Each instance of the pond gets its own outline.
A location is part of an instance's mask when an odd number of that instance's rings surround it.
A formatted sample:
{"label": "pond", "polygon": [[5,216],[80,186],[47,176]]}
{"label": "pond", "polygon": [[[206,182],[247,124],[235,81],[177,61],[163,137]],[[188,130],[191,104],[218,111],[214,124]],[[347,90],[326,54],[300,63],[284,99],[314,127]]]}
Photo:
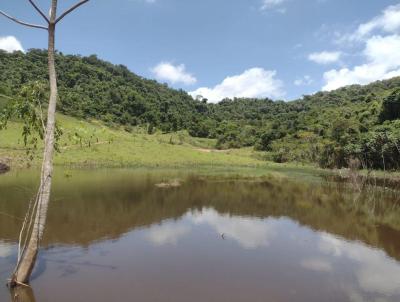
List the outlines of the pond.
{"label": "pond", "polygon": [[[29,301],[51,302],[82,301],[150,301],[199,302],[210,301],[297,301],[301,302],[342,301],[400,302],[400,214],[397,193],[389,190],[372,198],[370,193],[363,195],[353,194],[345,184],[272,178],[242,179],[231,177],[202,176],[175,172],[142,172],[125,170],[57,172],[44,242],[31,282],[34,292],[29,293]],[[0,282],[4,285],[16,261],[16,245],[22,218],[36,187],[36,174],[30,170],[0,176]],[[5,286],[0,286],[0,301],[11,301],[10,294]]]}

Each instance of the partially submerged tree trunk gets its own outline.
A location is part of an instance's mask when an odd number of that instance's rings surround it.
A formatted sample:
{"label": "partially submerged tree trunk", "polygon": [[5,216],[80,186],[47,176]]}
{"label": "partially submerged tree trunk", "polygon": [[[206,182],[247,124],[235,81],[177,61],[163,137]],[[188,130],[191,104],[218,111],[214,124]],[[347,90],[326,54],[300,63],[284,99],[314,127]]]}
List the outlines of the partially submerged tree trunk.
{"label": "partially submerged tree trunk", "polygon": [[[20,236],[20,247],[23,246],[20,251],[16,268],[9,283],[12,288],[18,285],[25,285],[28,283],[35,264],[39,249],[40,243],[42,239],[46,222],[51,190],[53,169],[53,159],[55,139],[55,118],[57,98],[58,94],[57,87],[57,78],[55,64],[55,32],[57,23],[74,10],[90,0],[83,0],[79,2],[66,11],[57,18],[57,0],[52,0],[51,5],[49,19],[32,0],[29,1],[35,9],[47,22],[47,26],[37,25],[20,21],[1,11],[0,14],[10,19],[19,24],[31,27],[48,30],[48,65],[49,73],[50,93],[44,143],[44,150],[40,181],[40,186],[36,198],[28,211]],[[26,243],[21,243],[24,232],[26,232]]]}
{"label": "partially submerged tree trunk", "polygon": [[29,283],[29,279],[35,264],[41,239],[42,239],[47,216],[48,205],[50,198],[52,180],[53,166],[54,143],[55,129],[55,116],[57,97],[57,82],[55,66],[55,20],[57,5],[57,0],[53,0],[50,15],[50,22],[48,32],[48,63],[50,87],[50,96],[49,100],[47,122],[44,145],[44,149],[40,185],[38,195],[37,205],[32,232],[28,243],[23,252],[11,281],[11,285],[15,285],[21,283],[25,284]]}
{"label": "partially submerged tree trunk", "polygon": [[18,287],[12,288],[10,291],[11,298],[11,302],[36,302],[36,300],[34,294],[34,293],[31,287],[24,286],[20,286]]}

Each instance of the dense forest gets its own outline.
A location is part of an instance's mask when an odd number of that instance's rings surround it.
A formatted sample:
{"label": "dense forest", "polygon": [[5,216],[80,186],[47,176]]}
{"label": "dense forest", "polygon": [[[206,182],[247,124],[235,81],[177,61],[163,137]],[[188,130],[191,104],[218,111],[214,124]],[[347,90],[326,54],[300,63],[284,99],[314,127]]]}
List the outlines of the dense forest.
{"label": "dense forest", "polygon": [[[191,136],[212,138],[216,139],[216,147],[221,149],[251,147],[264,152],[265,159],[280,162],[296,161],[318,163],[321,167],[334,168],[346,167],[352,159],[357,159],[364,168],[395,170],[400,169],[400,77],[378,82],[366,86],[354,85],[330,92],[320,92],[291,102],[275,101],[268,99],[226,99],[217,104],[209,104],[206,99],[194,99],[184,91],[171,89],[168,85],[145,79],[129,71],[125,66],[112,64],[101,60],[95,56],[83,57],[58,53],[56,61],[59,77],[59,112],[84,119],[99,119],[111,126],[122,125],[128,132],[135,126],[143,126],[151,134],[157,129],[164,132],[187,130]],[[12,97],[18,95],[22,87],[34,81],[47,82],[47,52],[34,49],[25,54],[21,52],[7,53],[0,50],[0,95]]]}

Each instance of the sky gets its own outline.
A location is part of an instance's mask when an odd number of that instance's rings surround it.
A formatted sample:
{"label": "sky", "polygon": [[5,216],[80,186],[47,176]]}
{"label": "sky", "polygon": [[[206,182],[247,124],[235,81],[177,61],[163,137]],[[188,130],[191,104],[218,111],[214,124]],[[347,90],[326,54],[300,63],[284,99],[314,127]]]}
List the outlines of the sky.
{"label": "sky", "polygon": [[[321,90],[328,91],[352,84],[363,84],[400,75],[400,1],[386,0],[116,0],[92,0],[66,18],[58,25],[56,45],[57,49],[65,54],[96,55],[100,58],[116,64],[122,64],[143,77],[155,79],[172,87],[188,91],[194,97],[201,96],[213,103],[227,97],[250,97],[292,100]],[[46,31],[39,29],[32,29],[18,25],[0,15],[0,49],[11,52],[17,50],[26,51],[31,48],[46,48]],[[22,20],[40,24],[44,21],[32,8],[27,0],[0,1],[0,9]],[[77,0],[59,1],[59,13],[74,4]],[[47,14],[51,0],[37,0],[38,4]]]}

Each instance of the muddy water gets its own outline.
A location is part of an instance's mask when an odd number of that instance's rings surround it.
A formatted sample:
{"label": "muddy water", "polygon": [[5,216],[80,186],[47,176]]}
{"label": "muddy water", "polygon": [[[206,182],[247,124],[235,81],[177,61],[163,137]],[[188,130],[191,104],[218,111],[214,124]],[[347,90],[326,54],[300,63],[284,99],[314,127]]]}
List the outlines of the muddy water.
{"label": "muddy water", "polygon": [[[342,184],[306,183],[295,181],[264,179],[256,181],[150,172],[114,171],[76,171],[61,173],[56,177],[45,238],[32,281],[33,292],[20,294],[27,301],[51,302],[56,301],[150,301],[196,302],[211,301],[298,301],[302,302],[341,301],[400,301],[400,214],[395,193],[380,194],[378,200],[352,194]],[[24,211],[36,185],[34,172],[0,176],[0,279],[2,284],[8,277],[16,260],[16,242]],[[173,187],[155,185],[176,178],[181,179],[181,186]],[[10,292],[0,285],[0,301],[11,301]]]}

